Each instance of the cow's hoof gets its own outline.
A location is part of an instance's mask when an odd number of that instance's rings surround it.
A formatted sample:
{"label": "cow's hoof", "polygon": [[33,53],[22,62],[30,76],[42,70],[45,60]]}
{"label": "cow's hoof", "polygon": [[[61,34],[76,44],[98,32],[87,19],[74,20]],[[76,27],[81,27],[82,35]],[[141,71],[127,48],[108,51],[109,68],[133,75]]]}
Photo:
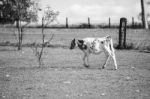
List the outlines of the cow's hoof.
{"label": "cow's hoof", "polygon": [[84,63],[84,67],[89,68],[89,65],[85,64]]}
{"label": "cow's hoof", "polygon": [[102,69],[105,69],[105,67],[102,67]]}

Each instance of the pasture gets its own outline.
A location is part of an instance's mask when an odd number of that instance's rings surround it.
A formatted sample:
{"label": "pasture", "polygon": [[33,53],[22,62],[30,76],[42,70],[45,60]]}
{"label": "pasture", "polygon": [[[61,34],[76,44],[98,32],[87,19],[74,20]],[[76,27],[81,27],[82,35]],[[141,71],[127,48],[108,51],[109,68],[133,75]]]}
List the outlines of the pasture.
{"label": "pasture", "polygon": [[[118,64],[118,70],[115,71],[113,61],[110,59],[106,68],[104,69],[100,69],[104,61],[104,54],[99,55],[95,56],[93,54],[90,58],[90,68],[86,68],[83,66],[82,59],[83,53],[79,49],[71,50],[68,49],[70,42],[73,38],[96,37],[100,37],[108,35],[111,35],[115,44],[117,44],[118,36],[118,29],[45,29],[46,37],[47,41],[53,32],[54,37],[50,44],[59,46],[55,47],[48,47],[44,49],[44,53],[43,58],[45,64],[43,68],[38,68],[38,64],[31,48],[29,47],[23,47],[22,51],[16,51],[17,48],[12,46],[0,46],[0,99],[150,99],[150,54],[138,51],[141,50],[149,50],[150,32],[149,30],[143,30],[141,29],[137,30],[127,29],[127,43],[133,46],[133,49],[139,49],[139,50],[116,50],[116,56]],[[37,42],[37,43],[41,42],[41,29],[26,29],[24,32],[24,37],[23,44]],[[17,41],[14,33],[16,30],[5,28],[1,28],[0,35],[0,43],[4,44],[7,42],[12,43],[16,43]],[[61,47],[65,45],[67,47]]]}

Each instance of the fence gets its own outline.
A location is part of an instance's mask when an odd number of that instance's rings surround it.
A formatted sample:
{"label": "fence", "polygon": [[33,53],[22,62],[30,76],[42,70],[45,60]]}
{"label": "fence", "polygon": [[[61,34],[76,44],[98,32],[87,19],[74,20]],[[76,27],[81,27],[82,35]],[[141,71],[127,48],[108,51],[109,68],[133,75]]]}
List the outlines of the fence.
{"label": "fence", "polygon": [[[119,28],[119,22],[120,18],[118,16],[116,23],[113,22],[114,18],[110,17],[107,19],[105,17],[105,22],[102,22],[97,20],[97,23],[95,23],[93,22],[94,18],[87,17],[89,18],[85,19],[87,18],[83,19],[80,19],[80,22],[77,24],[73,24],[69,21],[72,21],[71,17],[70,20],[67,16],[64,22],[61,23],[63,24],[58,24],[59,22],[57,24],[53,24],[46,27],[49,28]],[[127,23],[127,28],[132,28],[134,29],[143,28],[142,23],[143,22],[139,22],[135,21],[135,19],[133,16],[132,18],[128,19],[130,18],[127,19],[128,25]],[[41,28],[41,27],[40,23],[39,25],[36,24],[34,25],[27,26],[30,28]],[[7,27],[12,27],[12,26],[13,25],[4,25]],[[16,25],[13,23],[16,23],[15,22],[11,23],[14,24],[13,27],[14,26]],[[6,20],[2,20],[0,21],[4,21]],[[104,18],[99,18],[102,19]],[[5,24],[0,24],[3,25]],[[150,28],[150,23],[149,26]],[[83,20],[85,21],[82,21]]]}
{"label": "fence", "polygon": [[[72,20],[70,19],[67,17],[66,16],[66,20],[64,24],[60,24],[59,26],[58,24],[52,25],[47,27],[50,28],[119,28],[119,19],[121,18],[118,18],[118,23],[115,23],[115,25],[112,21],[113,18],[109,17],[107,22],[103,23],[100,23],[100,22],[97,24],[92,23],[91,19],[89,16],[86,20],[88,21],[86,23],[86,21],[78,23],[79,24],[71,24],[68,22]],[[128,21],[127,28],[142,28],[142,23],[140,22],[135,22],[135,18],[133,17],[129,20],[131,21],[127,20]]]}

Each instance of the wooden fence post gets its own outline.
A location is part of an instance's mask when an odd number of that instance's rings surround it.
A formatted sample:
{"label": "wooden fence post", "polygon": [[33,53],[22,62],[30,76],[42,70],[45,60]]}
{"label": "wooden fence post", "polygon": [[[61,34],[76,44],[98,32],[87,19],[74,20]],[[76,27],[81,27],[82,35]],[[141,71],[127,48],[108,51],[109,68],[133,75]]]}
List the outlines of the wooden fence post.
{"label": "wooden fence post", "polygon": [[66,28],[70,27],[68,25],[68,17],[66,17]]}
{"label": "wooden fence post", "polygon": [[119,42],[117,43],[119,43],[117,48],[122,49],[122,48],[126,48],[126,33],[127,19],[125,18],[120,18],[120,22],[119,33]]}
{"label": "wooden fence post", "polygon": [[109,16],[109,29],[111,26],[111,18]]}
{"label": "wooden fence post", "polygon": [[123,47],[126,48],[126,33],[127,23],[127,19],[125,17],[124,22],[124,33],[123,31],[124,35]]}
{"label": "wooden fence post", "polygon": [[132,28],[135,28],[134,16],[133,18],[132,16]]}
{"label": "wooden fence post", "polygon": [[121,25],[122,21],[120,18],[120,22],[119,31],[119,37],[118,46],[119,50],[122,46],[122,31],[121,33],[122,23]]}
{"label": "wooden fence post", "polygon": [[90,22],[90,18],[88,16],[88,28],[91,28]]}

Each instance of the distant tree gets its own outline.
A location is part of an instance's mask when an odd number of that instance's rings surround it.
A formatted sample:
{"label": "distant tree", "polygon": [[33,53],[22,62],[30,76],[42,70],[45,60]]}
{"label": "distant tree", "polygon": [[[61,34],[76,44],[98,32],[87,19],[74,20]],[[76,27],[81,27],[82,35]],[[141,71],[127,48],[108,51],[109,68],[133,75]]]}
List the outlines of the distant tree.
{"label": "distant tree", "polygon": [[[18,29],[18,40],[19,38],[18,46],[18,50],[21,50],[22,46],[23,36],[23,31],[24,27],[26,27],[29,23],[34,22],[36,22],[38,17],[37,13],[39,9],[38,8],[38,3],[34,1],[28,0],[15,0],[17,1],[15,11],[16,12],[15,17],[14,15],[16,21],[16,25]],[[21,22],[25,22],[25,23],[23,26]]]}
{"label": "distant tree", "polygon": [[13,24],[15,21],[12,16],[13,11],[12,6],[13,1],[9,2],[11,1],[5,0],[0,0],[0,24],[5,24],[9,23]]}
{"label": "distant tree", "polygon": [[[7,19],[6,22],[3,23],[7,23],[8,20],[12,20],[12,22],[16,22],[16,26],[18,31],[18,50],[21,50],[22,48],[23,35],[23,31],[24,27],[26,27],[29,23],[34,22],[36,22],[38,17],[38,13],[37,13],[39,9],[38,7],[38,3],[37,1],[29,0],[2,0],[3,3],[1,7],[2,7],[1,11],[2,13],[2,17]],[[22,24],[23,23],[25,24]]]}
{"label": "distant tree", "polygon": [[[140,12],[138,15],[138,19],[141,20],[142,20],[142,14]],[[147,13],[146,16],[148,18],[150,18],[150,13]]]}
{"label": "distant tree", "polygon": [[145,0],[141,0],[141,15],[143,28],[148,29],[148,24],[146,18],[145,5]]}

